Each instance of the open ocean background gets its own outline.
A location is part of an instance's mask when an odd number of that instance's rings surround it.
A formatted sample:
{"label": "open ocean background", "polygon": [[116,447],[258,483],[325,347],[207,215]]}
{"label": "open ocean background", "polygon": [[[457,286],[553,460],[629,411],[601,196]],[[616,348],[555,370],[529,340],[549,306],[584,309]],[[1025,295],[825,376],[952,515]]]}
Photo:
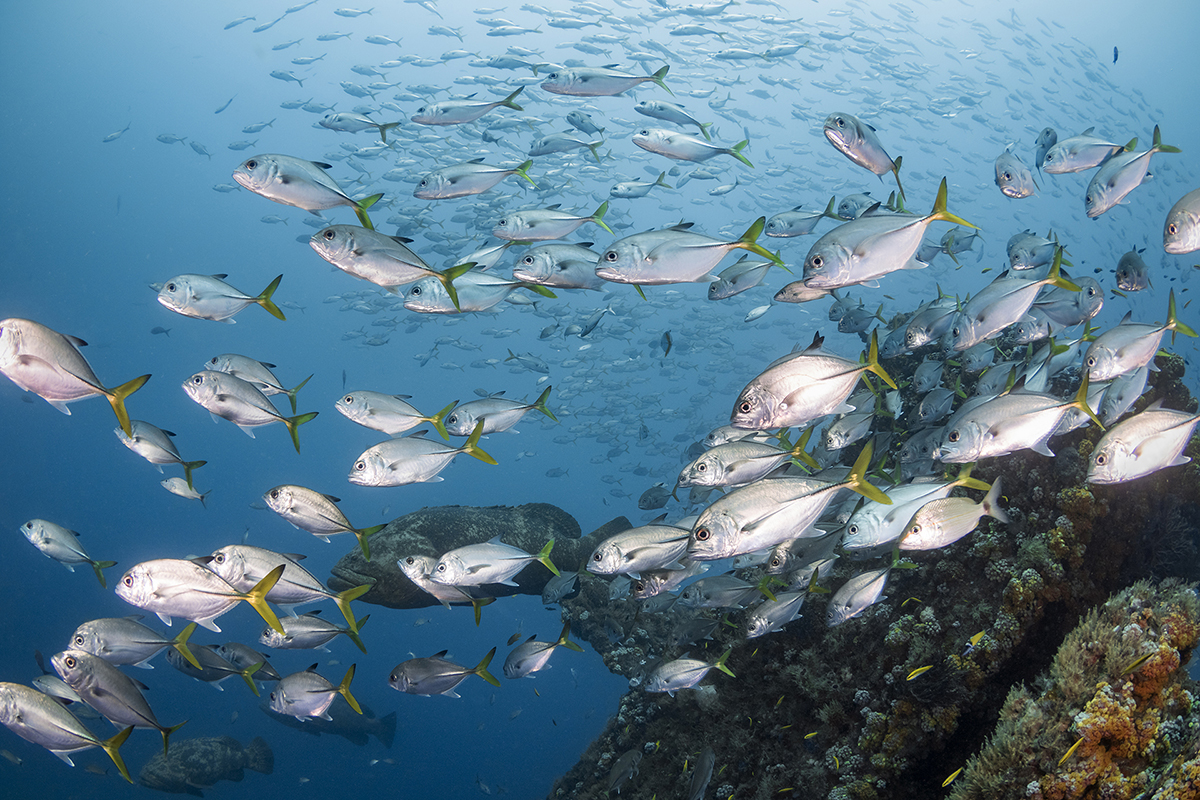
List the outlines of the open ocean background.
{"label": "open ocean background", "polygon": [[[883,278],[881,288],[849,290],[887,315],[913,309],[936,291],[975,293],[1002,268],[1007,237],[1024,229],[1059,234],[1076,266],[1111,290],[1117,259],[1132,246],[1145,247],[1153,288],[1125,298],[1110,294],[1096,323],[1163,320],[1172,287],[1184,321],[1196,328],[1194,257],[1164,255],[1160,232],[1169,207],[1200,184],[1200,111],[1195,103],[1200,5],[1190,2],[952,2],[742,3],[700,19],[647,2],[545,5],[382,2],[359,18],[336,16],[334,0],[320,0],[258,34],[252,29],[285,13],[286,2],[48,2],[8,5],[0,53],[6,108],[0,122],[5,240],[0,256],[0,317],[26,317],[90,342],[84,354],[108,386],[148,372],[155,377],[128,402],[131,415],[175,432],[182,457],[209,461],[194,477],[208,508],[162,491],[158,472],[118,442],[112,412],[99,400],[74,404],[69,417],[0,380],[0,527],[5,575],[0,631],[0,680],[24,682],[36,677],[35,648],[50,657],[86,619],[135,613],[111,589],[123,570],[142,560],[203,554],[239,541],[309,556],[304,566],[323,579],[354,539],[316,540],[256,506],[268,488],[291,482],[336,495],[355,526],[376,525],[425,506],[556,503],[577,518],[585,534],[621,514],[638,524],[660,513],[638,511],[637,498],[656,481],[673,483],[688,445],[727,420],[736,393],[769,362],[821,330],[831,350],[853,358],[862,344],[827,320],[828,301],[774,307],[752,324],[742,320],[794,277],[773,269],[764,285],[722,303],[706,300],[706,284],[648,288],[645,303],[627,285],[498,307],[497,313],[443,317],[415,315],[377,288],[333,269],[306,245],[315,217],[243,191],[214,191],[246,157],[280,152],[334,164],[331,174],[353,196],[386,193],[370,214],[379,230],[409,236],[431,264],[445,268],[483,244],[503,211],[558,203],[587,215],[619,180],[648,180],[678,164],[635,147],[630,134],[656,122],[633,112],[637,99],[672,99],[714,127],[714,140],[729,146],[749,135],[753,171],[726,157],[703,165],[722,176],[612,203],[606,221],[622,236],[687,220],[709,234],[736,238],[757,218],[866,190],[883,201],[894,186],[849,163],[820,134],[826,115],[843,110],[874,124],[891,156],[901,155],[909,209],[927,212],[942,175],[949,179],[949,209],[983,228],[977,251]],[[357,661],[354,694],[379,716],[397,710],[400,722],[394,748],[307,736],[268,720],[236,677],[219,693],[178,673],[159,655],[153,671],[136,671],[161,722],[190,720],[179,736],[265,737],[275,752],[275,774],[207,789],[208,797],[357,796],[466,797],[488,792],[541,798],[601,730],[627,685],[592,653],[556,653],[551,670],[495,689],[472,677],[457,700],[399,695],[385,681],[397,662],[445,649],[469,667],[494,645],[498,676],[510,633],[554,637],[562,622],[536,598],[518,596],[488,606],[478,629],[465,608],[397,611],[359,604],[369,656],[338,640],[330,653],[277,652],[271,662],[284,675],[316,662],[333,682]],[[353,487],[345,477],[357,454],[383,438],[342,418],[332,406],[344,388],[407,394],[427,414],[483,390],[533,400],[539,375],[501,362],[510,350],[546,359],[557,425],[537,415],[483,442],[500,467],[462,457],[436,483],[385,489]],[[1082,196],[1091,173],[1040,177],[1037,197],[1010,201],[993,184],[993,160],[1011,142],[1030,167],[1038,131],[1052,125],[1061,139],[1086,129],[1147,147],[1155,124],[1183,154],[1154,156],[1151,180],[1096,222],[1085,218]],[[281,425],[261,429],[253,441],[225,421],[217,426],[179,387],[212,356],[231,352],[274,363],[285,386],[315,375],[299,395],[299,411],[322,415],[301,429],[302,455],[295,454]],[[572,98],[545,93],[527,71],[496,70],[441,56],[459,48],[485,59],[515,45],[538,51],[538,61],[641,68],[625,54],[661,43],[674,99],[651,83],[617,98]],[[583,108],[606,130],[599,165],[586,150],[534,159],[535,190],[512,177],[479,197],[429,203],[410,196],[421,174],[472,157],[516,165],[537,137],[565,129],[565,115]],[[7,798],[106,798],[150,793],[123,783],[99,749],[78,754],[74,771],[37,746],[0,731],[0,745],[25,761],[0,760],[0,783]],[[276,296],[287,322],[250,307],[231,326],[176,316],[158,304],[149,285],[186,272],[219,273],[251,295],[283,273]],[[75,529],[94,558],[118,560],[104,592],[86,567],[70,574],[28,546],[17,527],[35,516]],[[346,150],[378,143],[375,133],[341,134],[315,125],[324,113],[282,109],[281,102],[310,100],[344,112],[364,105],[378,121],[404,120],[390,152],[366,159]],[[500,109],[465,127],[427,128],[406,121],[427,100],[500,98],[525,82],[521,113]],[[255,641],[262,621],[240,607],[220,620],[224,635],[199,630],[193,642]],[[579,322],[610,303],[614,310],[588,339],[538,336],[546,325]],[[806,46],[784,59],[731,61],[712,58],[723,47],[765,48],[792,42]],[[121,750],[133,774],[160,748],[159,735],[139,730]],[[764,239],[797,274],[814,238]],[[503,17],[538,32],[491,38],[481,17]],[[576,30],[549,27],[544,7],[599,24]],[[1196,394],[1197,342],[1182,336],[1170,349],[1184,356]],[[421,58],[369,79],[349,69],[411,56]],[[571,46],[597,34],[627,38],[590,55]],[[668,36],[684,22],[721,30],[727,38]],[[391,83],[373,98],[352,98],[339,83]],[[522,118],[495,144],[480,139],[490,123]],[[571,238],[606,245],[612,237],[589,224]],[[433,24],[461,28],[462,40],[426,32]],[[374,33],[401,39],[400,47],[364,43]],[[272,79],[274,70],[293,70],[304,86]],[[737,176],[739,187],[718,198],[707,193]],[[354,223],[350,208],[337,208],[326,219]],[[667,330],[675,343],[666,359],[657,343]],[[275,119],[261,134],[243,134],[242,127]],[[294,66],[291,58],[324,55],[314,65]],[[188,143],[161,144],[161,133],[185,137]],[[510,275],[511,253],[494,270]]]}

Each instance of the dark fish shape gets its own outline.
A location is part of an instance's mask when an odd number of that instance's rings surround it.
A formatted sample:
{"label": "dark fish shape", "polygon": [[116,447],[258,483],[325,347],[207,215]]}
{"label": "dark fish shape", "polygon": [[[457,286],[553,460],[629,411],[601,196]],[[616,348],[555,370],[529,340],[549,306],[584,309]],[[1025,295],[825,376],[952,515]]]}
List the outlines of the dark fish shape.
{"label": "dark fish shape", "polygon": [[203,797],[200,787],[210,787],[221,780],[242,782],[246,768],[269,775],[274,771],[274,756],[270,746],[261,737],[257,737],[244,747],[232,737],[224,736],[180,740],[173,746],[169,757],[158,753],[141,769],[138,782],[147,787],[170,793],[184,793]]}

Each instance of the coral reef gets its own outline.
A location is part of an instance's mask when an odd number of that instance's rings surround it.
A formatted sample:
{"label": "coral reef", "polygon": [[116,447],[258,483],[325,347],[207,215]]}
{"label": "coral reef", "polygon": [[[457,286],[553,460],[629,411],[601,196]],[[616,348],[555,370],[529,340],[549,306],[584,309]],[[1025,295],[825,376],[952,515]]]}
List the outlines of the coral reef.
{"label": "coral reef", "polygon": [[1089,613],[1062,643],[1047,674],[1036,680],[1037,694],[1022,686],[1013,689],[1000,712],[999,723],[985,749],[971,761],[953,787],[952,799],[1024,797],[1042,800],[1101,797],[1119,800],[1141,796],[1200,797],[1196,770],[1200,740],[1200,710],[1195,697],[1197,687],[1180,668],[1200,639],[1200,601],[1193,586],[1169,579],[1157,585],[1141,580]]}
{"label": "coral reef", "polygon": [[[1009,525],[987,520],[971,535],[942,550],[909,554],[917,569],[892,571],[886,600],[841,627],[825,628],[823,597],[809,597],[806,615],[782,631],[747,643],[738,626],[741,611],[720,619],[710,640],[688,645],[676,633],[695,613],[609,597],[607,582],[590,577],[562,610],[578,636],[591,642],[614,672],[630,677],[631,689],[608,728],[552,790],[550,797],[602,798],[612,760],[632,748],[644,748],[640,771],[622,791],[635,797],[676,796],[687,780],[683,765],[707,744],[716,750],[715,797],[762,798],[795,795],[833,800],[944,797],[943,782],[982,747],[1013,687],[1034,682],[1084,615],[1139,577],[1197,578],[1195,498],[1200,498],[1200,473],[1195,462],[1122,485],[1087,486],[1087,458],[1102,432],[1092,426],[1053,439],[1054,458],[1028,451],[979,463],[973,475],[987,481],[1002,479]],[[1182,630],[1197,625],[1194,606],[1140,601],[1147,610],[1137,636],[1101,665],[1104,676],[1084,683],[1087,694],[1071,698],[1079,720],[1066,717],[1044,754],[1024,749],[1022,757],[1052,773],[1056,762],[1077,739],[1086,739],[1064,767],[1076,782],[1146,774],[1143,784],[1162,776],[1161,797],[1184,797],[1196,780],[1195,721],[1180,665],[1196,641]],[[735,679],[713,673],[700,688],[670,697],[645,693],[639,685],[658,660],[683,655],[712,660],[730,646]],[[1181,383],[1182,359],[1163,357],[1135,411],[1162,397],[1174,408],[1195,407]],[[864,568],[843,558],[822,584],[833,588]],[[907,376],[919,360],[911,357],[888,362],[896,379]],[[1043,797],[1081,797],[1065,784],[1040,788]],[[1120,672],[1153,645],[1160,651],[1127,676]],[[1119,746],[1106,726],[1120,717],[1125,729]],[[1155,596],[1184,595],[1178,583],[1164,583]],[[907,434],[896,422],[890,449],[893,453]],[[1184,452],[1200,460],[1200,437]],[[1070,395],[1078,375],[1062,378]],[[1025,784],[1004,790],[1024,794]],[[1151,592],[1144,583],[1129,592]]]}

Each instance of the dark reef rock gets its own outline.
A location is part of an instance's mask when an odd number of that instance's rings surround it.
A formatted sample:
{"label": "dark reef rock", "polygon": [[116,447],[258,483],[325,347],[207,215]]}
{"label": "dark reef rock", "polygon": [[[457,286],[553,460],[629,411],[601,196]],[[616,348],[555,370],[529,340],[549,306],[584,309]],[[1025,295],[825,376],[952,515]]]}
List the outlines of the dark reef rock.
{"label": "dark reef rock", "polygon": [[[437,604],[433,597],[413,584],[397,566],[397,560],[410,555],[439,556],[454,548],[486,541],[498,535],[505,543],[536,554],[549,539],[556,540],[550,558],[561,571],[576,570],[601,539],[631,526],[623,516],[582,538],[580,526],[570,514],[551,504],[533,503],[514,507],[499,506],[489,507],[447,506],[425,508],[396,519],[370,539],[371,561],[366,561],[357,547],[343,556],[331,570],[330,589],[340,591],[366,583],[375,584],[361,601],[394,608],[418,608]],[[488,585],[486,593],[496,596],[523,594],[540,595],[551,573],[539,564],[533,563],[513,578],[519,586]]]}
{"label": "dark reef rock", "polygon": [[[1196,739],[1195,709],[1188,724],[1183,677],[1179,669],[1165,683],[1142,673],[1119,675],[1139,655],[1106,645],[1119,665],[1104,661],[1103,676],[1084,686],[1050,662],[1088,611],[1139,579],[1200,581],[1200,436],[1184,452],[1194,460],[1124,485],[1090,486],[1085,482],[1089,454],[1102,433],[1095,425],[1052,439],[1053,458],[1028,451],[980,462],[973,475],[986,481],[1001,480],[1009,525],[986,519],[975,532],[943,550],[907,553],[916,568],[892,571],[885,601],[837,628],[824,626],[827,595],[810,597],[801,619],[774,634],[746,642],[740,626],[744,611],[721,617],[711,641],[676,643],[675,627],[698,613],[677,608],[651,613],[629,598],[609,600],[608,582],[586,575],[579,596],[562,604],[576,634],[599,651],[612,672],[630,677],[631,688],[604,732],[553,789],[550,798],[603,798],[613,759],[634,748],[645,752],[640,771],[622,791],[634,797],[679,797],[686,780],[685,766],[708,744],[717,752],[710,796],[748,798],[791,797],[876,800],[945,797],[943,782],[983,748],[991,732],[1017,714],[1033,714],[1042,706],[1029,700],[1022,711],[1001,711],[1014,686],[1031,685],[1049,669],[1033,695],[1069,691],[1063,681],[1071,677],[1077,698],[1058,702],[1060,712],[1126,708],[1129,724],[1157,719],[1164,728],[1115,761],[1117,742],[1097,726],[1077,730],[1070,715],[1045,721],[1058,727],[1044,737],[1045,752],[1022,748],[1016,760],[1028,760],[1005,787],[964,797],[1025,797],[1031,782],[1043,777],[1038,798],[1103,797],[1103,793],[1072,793],[1054,779],[1055,763],[1078,737],[1085,737],[1086,761],[1065,762],[1059,775],[1091,780],[1109,764],[1112,778],[1144,786],[1143,770],[1163,771],[1179,759],[1172,790],[1153,797],[1187,797],[1187,785],[1200,785],[1200,762],[1178,749]],[[680,691],[675,698],[647,693],[639,687],[657,660],[683,655],[712,660],[731,646],[733,678],[711,672],[698,690]],[[1195,640],[1163,630],[1175,614],[1153,598],[1141,600],[1147,611],[1130,635],[1160,648],[1142,668],[1157,674],[1186,658]],[[1182,358],[1162,356],[1134,412],[1162,397],[1171,408],[1195,408],[1181,381]],[[821,585],[833,589],[856,573],[879,565],[842,558]],[[1140,583],[1113,603],[1126,604],[1155,591],[1160,598],[1195,590],[1166,582],[1156,591]],[[897,381],[909,377],[920,358],[911,356],[886,362]],[[1079,381],[1077,372],[1063,378],[1057,391],[1069,396]],[[891,429],[897,448],[907,434],[901,419]]]}
{"label": "dark reef rock", "polygon": [[142,785],[168,793],[185,793],[203,797],[202,789],[209,788],[221,780],[240,782],[247,768],[267,775],[273,773],[274,757],[268,744],[260,737],[256,737],[245,747],[230,736],[216,737],[184,739],[172,742],[168,757],[158,753],[140,770],[139,781]]}

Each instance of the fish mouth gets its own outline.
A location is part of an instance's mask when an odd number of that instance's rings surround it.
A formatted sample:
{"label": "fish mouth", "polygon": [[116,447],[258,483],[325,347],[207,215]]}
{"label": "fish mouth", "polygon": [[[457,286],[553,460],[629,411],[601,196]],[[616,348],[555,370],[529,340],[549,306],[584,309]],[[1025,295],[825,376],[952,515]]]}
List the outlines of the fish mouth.
{"label": "fish mouth", "polygon": [[615,268],[604,266],[596,267],[595,274],[602,279],[617,282],[628,282],[623,274]]}
{"label": "fish mouth", "polygon": [[254,191],[253,181],[250,175],[239,170],[232,173],[232,178],[241,186],[249,190]]}
{"label": "fish mouth", "polygon": [[[366,584],[375,585],[379,580],[374,576],[368,575],[351,568],[335,565],[330,570],[332,577],[330,583],[331,588],[338,591]],[[334,582],[342,582],[345,586],[336,586]]]}

